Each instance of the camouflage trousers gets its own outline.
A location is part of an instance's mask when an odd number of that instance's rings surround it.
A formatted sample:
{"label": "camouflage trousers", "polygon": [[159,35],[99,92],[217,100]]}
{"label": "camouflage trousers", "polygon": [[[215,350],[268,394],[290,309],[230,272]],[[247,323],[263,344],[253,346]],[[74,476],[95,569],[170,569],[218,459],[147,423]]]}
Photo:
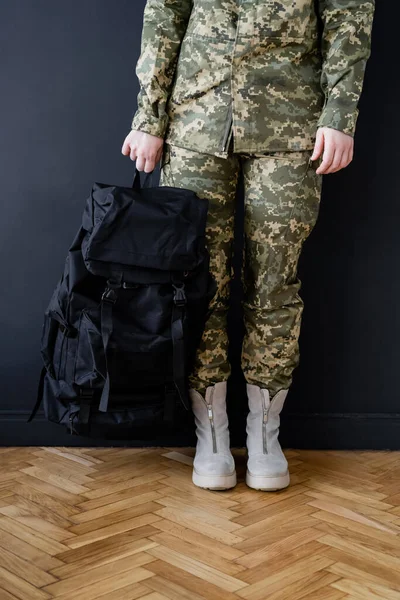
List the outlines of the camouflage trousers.
{"label": "camouflage trousers", "polygon": [[297,275],[297,265],[302,246],[317,221],[323,177],[315,172],[322,159],[310,161],[312,151],[283,151],[258,154],[229,153],[228,158],[222,158],[164,143],[159,184],[190,189],[209,201],[206,241],[210,257],[210,269],[217,282],[217,291],[210,305],[210,313],[196,357],[195,367],[189,378],[189,384],[203,394],[207,386],[228,379],[231,369],[228,358],[227,316],[229,305],[230,281],[232,277],[232,261],[236,191],[239,174],[242,169],[244,188],[244,249],[242,266],[244,335],[241,358],[243,372],[247,382],[269,389],[272,395],[291,386],[293,370],[299,363],[298,342],[303,306],[299,291],[301,283]]}

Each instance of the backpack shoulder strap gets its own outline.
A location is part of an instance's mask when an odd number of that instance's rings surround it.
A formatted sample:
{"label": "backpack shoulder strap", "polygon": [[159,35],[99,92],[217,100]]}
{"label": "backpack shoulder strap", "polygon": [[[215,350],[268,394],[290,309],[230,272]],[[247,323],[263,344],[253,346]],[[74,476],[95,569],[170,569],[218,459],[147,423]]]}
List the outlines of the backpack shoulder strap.
{"label": "backpack shoulder strap", "polygon": [[105,412],[107,411],[110,388],[110,379],[107,361],[107,353],[109,341],[113,330],[113,320],[112,315],[113,307],[118,298],[117,289],[121,287],[122,283],[122,272],[119,272],[112,280],[108,279],[106,289],[102,295],[101,304],[101,331],[103,343],[106,369],[106,376],[99,404],[99,411]]}
{"label": "backpack shoulder strap", "polygon": [[46,367],[43,366],[41,372],[38,386],[37,397],[35,404],[29,417],[27,421],[28,422],[30,422],[35,416],[39,408],[43,398],[44,386],[44,381],[47,371]]}
{"label": "backpack shoulder strap", "polygon": [[186,410],[190,410],[190,405],[188,397],[185,375],[185,351],[183,321],[186,302],[186,295],[184,289],[184,282],[172,282],[174,289],[173,305],[172,310],[171,334],[173,345],[173,372],[174,382],[178,392],[181,401]]}

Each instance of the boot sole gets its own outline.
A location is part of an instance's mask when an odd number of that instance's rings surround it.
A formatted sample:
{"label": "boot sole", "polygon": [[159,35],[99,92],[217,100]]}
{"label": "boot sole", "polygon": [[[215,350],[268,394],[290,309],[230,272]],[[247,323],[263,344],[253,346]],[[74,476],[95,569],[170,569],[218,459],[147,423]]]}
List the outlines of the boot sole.
{"label": "boot sole", "polygon": [[233,472],[232,474],[224,476],[220,475],[214,475],[210,476],[206,475],[199,475],[193,468],[192,476],[192,480],[195,485],[199,487],[208,489],[213,490],[222,490],[229,489],[235,486],[237,482],[236,472]]}
{"label": "boot sole", "polygon": [[288,487],[290,483],[290,476],[289,472],[283,475],[275,477],[252,475],[247,469],[246,476],[246,482],[247,486],[257,490],[268,491],[276,491]]}

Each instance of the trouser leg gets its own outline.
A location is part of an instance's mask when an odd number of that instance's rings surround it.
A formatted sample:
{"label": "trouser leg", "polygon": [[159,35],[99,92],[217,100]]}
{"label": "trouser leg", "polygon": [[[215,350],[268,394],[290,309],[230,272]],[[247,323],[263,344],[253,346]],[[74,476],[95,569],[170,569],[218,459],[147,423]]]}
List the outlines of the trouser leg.
{"label": "trouser leg", "polygon": [[299,291],[301,283],[297,275],[297,267],[302,245],[315,225],[319,211],[322,176],[315,173],[320,161],[309,162],[311,151],[295,152],[276,152],[263,155],[242,155],[245,195],[244,252],[244,292],[243,303],[245,330],[242,351],[242,366],[247,382],[268,389],[272,396],[281,389],[286,389],[291,385],[293,371],[299,361],[298,342],[303,306]]}
{"label": "trouser leg", "polygon": [[217,283],[217,290],[209,305],[209,314],[201,341],[198,347],[193,370],[189,377],[189,385],[203,395],[207,387],[221,381],[226,381],[230,374],[230,365],[228,359],[227,314],[229,303],[233,238],[234,232],[234,211],[239,165],[238,158],[233,156],[225,159],[171,145],[165,144],[161,163],[160,184],[193,190],[200,198],[206,198],[209,202],[206,230],[206,243],[210,256],[210,270]]}

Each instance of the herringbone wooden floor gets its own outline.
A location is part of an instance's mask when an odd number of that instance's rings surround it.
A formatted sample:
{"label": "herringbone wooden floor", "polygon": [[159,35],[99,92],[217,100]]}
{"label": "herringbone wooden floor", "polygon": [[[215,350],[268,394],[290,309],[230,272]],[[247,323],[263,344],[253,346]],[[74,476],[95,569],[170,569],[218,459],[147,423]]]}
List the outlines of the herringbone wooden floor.
{"label": "herringbone wooden floor", "polygon": [[300,600],[400,600],[400,452],[286,451],[291,473],[292,486],[280,492],[262,492],[249,489],[244,482],[246,463],[245,449],[233,449],[238,471],[238,485],[231,491],[210,491],[197,488],[190,480],[194,448],[0,448],[0,600],[42,600],[54,598],[61,600],[203,600]]}

